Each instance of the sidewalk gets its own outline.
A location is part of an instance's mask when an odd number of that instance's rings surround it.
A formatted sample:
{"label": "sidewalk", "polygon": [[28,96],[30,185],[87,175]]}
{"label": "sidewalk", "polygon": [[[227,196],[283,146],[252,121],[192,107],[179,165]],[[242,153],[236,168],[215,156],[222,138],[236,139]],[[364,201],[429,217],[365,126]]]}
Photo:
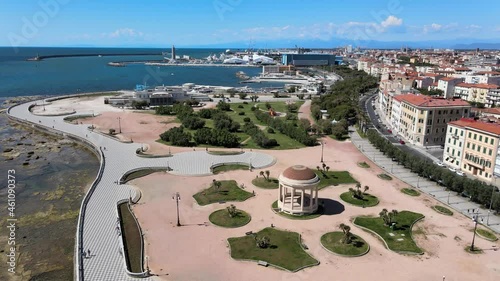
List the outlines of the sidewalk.
{"label": "sidewalk", "polygon": [[[500,234],[500,217],[492,214],[488,215],[488,209],[482,209],[480,205],[470,201],[466,198],[459,196],[454,192],[447,191],[445,187],[440,186],[436,183],[411,172],[407,169],[393,161],[377,149],[366,139],[361,138],[354,127],[349,127],[351,142],[366,156],[378,166],[384,170],[393,177],[395,177],[408,184],[433,197],[441,203],[458,212],[472,219],[472,215],[478,214],[479,222],[498,234]],[[471,221],[471,226],[474,224]]]}

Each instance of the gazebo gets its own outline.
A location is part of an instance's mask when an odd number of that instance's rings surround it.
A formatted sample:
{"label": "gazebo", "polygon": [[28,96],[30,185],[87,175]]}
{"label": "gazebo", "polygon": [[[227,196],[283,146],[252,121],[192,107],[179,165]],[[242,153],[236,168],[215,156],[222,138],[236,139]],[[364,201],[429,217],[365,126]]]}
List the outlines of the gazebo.
{"label": "gazebo", "polygon": [[281,173],[279,177],[279,192],[278,205],[279,211],[294,215],[302,215],[311,214],[317,211],[318,207],[318,183],[320,182],[320,178],[309,168],[302,165],[295,165],[288,168]]}

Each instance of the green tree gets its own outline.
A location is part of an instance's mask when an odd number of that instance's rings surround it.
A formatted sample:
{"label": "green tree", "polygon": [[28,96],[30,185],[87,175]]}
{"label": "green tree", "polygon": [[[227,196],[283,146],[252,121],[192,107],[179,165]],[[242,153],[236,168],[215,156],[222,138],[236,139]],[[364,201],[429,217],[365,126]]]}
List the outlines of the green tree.
{"label": "green tree", "polygon": [[245,98],[249,95],[246,93],[240,93],[238,94],[240,99],[242,100],[247,99]]}
{"label": "green tree", "polygon": [[350,233],[351,227],[342,223],[339,226],[339,227],[343,232],[343,237],[341,241],[342,243],[346,244],[350,244],[352,241],[352,234]]}

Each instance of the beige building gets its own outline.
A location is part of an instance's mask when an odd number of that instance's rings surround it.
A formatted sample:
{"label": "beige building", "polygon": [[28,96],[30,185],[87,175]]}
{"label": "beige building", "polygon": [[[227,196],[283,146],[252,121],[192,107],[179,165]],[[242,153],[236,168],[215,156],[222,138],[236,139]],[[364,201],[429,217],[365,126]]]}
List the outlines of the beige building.
{"label": "beige building", "polygon": [[397,134],[401,136],[408,141],[416,145],[426,146],[439,145],[444,144],[446,136],[446,131],[447,123],[465,117],[469,116],[471,107],[467,102],[459,99],[451,99],[435,98],[423,95],[406,94],[393,97],[400,103],[400,109],[399,126]]}
{"label": "beige building", "polygon": [[[458,160],[458,168],[465,173],[487,182],[493,182],[496,176],[500,176],[500,151],[498,150],[500,134],[500,125],[496,123],[492,123],[466,118],[451,122],[448,125],[447,141],[445,145],[444,163],[456,168]],[[453,140],[463,138],[462,146],[458,147],[453,144]],[[452,149],[455,151],[455,157],[451,157]]]}

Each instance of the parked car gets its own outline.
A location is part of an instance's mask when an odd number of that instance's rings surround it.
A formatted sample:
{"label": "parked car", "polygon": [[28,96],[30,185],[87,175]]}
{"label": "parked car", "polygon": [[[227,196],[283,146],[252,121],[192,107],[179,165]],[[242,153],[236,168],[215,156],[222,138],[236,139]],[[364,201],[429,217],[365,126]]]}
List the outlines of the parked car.
{"label": "parked car", "polygon": [[456,171],[456,174],[460,176],[465,176],[465,174],[461,171]]}
{"label": "parked car", "polygon": [[435,164],[441,167],[445,167],[445,165],[441,162],[435,162]]}
{"label": "parked car", "polygon": [[405,141],[401,140],[399,140],[399,143],[403,145],[405,144]]}
{"label": "parked car", "polygon": [[388,133],[391,133],[392,135],[392,130],[390,129],[388,129]]}
{"label": "parked car", "polygon": [[452,172],[456,173],[457,171],[453,168],[449,167],[448,169]]}

